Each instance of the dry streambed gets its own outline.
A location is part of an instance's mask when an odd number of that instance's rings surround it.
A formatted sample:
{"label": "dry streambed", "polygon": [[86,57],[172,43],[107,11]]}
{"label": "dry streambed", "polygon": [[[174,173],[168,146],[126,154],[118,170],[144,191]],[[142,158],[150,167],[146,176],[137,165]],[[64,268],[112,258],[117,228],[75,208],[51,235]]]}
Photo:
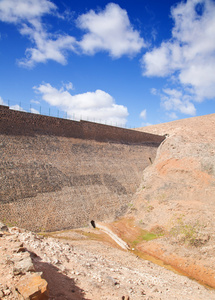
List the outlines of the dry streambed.
{"label": "dry streambed", "polygon": [[[148,231],[144,230],[138,226],[133,218],[123,218],[115,222],[106,225],[122,239],[127,242],[133,252],[140,257],[159,265],[179,274],[184,275],[199,282],[199,283],[212,288],[215,288],[215,272],[213,266],[207,263],[207,258],[203,260],[200,254],[204,247],[200,247],[201,245],[196,246],[194,245],[187,247],[174,240],[169,233],[164,228],[157,225],[152,228],[152,231]],[[171,245],[172,241],[174,245]],[[178,244],[177,248],[175,244]]]}
{"label": "dry streambed", "polygon": [[[92,295],[90,299],[124,299],[126,295],[133,299],[184,299],[215,299],[215,290],[209,289],[186,277],[181,275],[183,271],[177,272],[177,268],[173,268],[162,261],[146,253],[139,251],[136,247],[138,243],[135,239],[138,236],[140,228],[134,227],[130,221],[126,223],[134,230],[127,230],[127,235],[120,233],[120,228],[119,223],[106,224],[102,226],[98,225],[107,233],[107,229],[114,232],[125,239],[127,243],[130,247],[129,251],[119,250],[119,243],[116,242],[106,234],[96,229],[88,228],[76,230],[51,233],[52,237],[56,237],[62,241],[65,240],[80,250],[85,246],[89,254],[98,256],[99,260],[94,261],[94,265],[90,263],[94,274],[90,286],[97,277],[97,283],[100,287],[100,292],[96,289],[91,290]],[[120,224],[125,229],[125,221]],[[113,294],[109,295],[106,293],[108,291]],[[101,258],[102,264],[98,263]],[[110,281],[112,286],[110,290]]]}
{"label": "dry streambed", "polygon": [[[24,275],[14,276],[13,270],[14,266],[13,261],[13,256],[18,255],[16,251],[12,250],[15,244],[22,244],[22,248],[31,256],[35,271],[40,274],[42,278],[48,282],[49,294],[49,299],[70,300],[104,300],[131,299],[135,300],[144,299],[215,299],[215,291],[204,287],[186,277],[176,274],[149,261],[140,259],[138,256],[128,251],[119,249],[116,243],[104,233],[96,229],[88,228],[77,230],[58,232],[43,236],[21,229],[15,228],[9,230],[6,236],[4,233],[0,238],[1,243],[0,252],[0,257],[6,256],[7,260],[2,260],[2,271],[0,281],[4,287],[2,299],[28,299],[26,298],[16,298],[13,294],[17,290],[12,288],[12,285],[17,286]],[[34,298],[38,300],[44,298]],[[30,269],[27,273],[31,273]]]}

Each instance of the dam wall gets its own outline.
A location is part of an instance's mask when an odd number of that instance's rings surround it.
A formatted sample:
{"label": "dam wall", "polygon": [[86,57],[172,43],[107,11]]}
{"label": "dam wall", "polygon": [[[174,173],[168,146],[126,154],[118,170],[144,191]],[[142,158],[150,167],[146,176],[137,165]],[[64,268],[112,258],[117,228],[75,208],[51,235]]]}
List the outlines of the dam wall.
{"label": "dam wall", "polygon": [[94,140],[104,142],[112,142],[132,144],[148,144],[157,146],[164,140],[163,136],[156,135],[139,131],[101,124],[80,120],[82,121],[76,121],[47,116],[8,109],[10,107],[0,105],[0,133],[8,135],[23,135],[27,136],[42,135],[52,135],[66,137],[81,138],[79,139]]}
{"label": "dam wall", "polygon": [[120,128],[83,121],[79,122],[15,111],[0,105],[0,220],[8,224],[15,225],[34,231],[52,231],[86,226],[92,220],[113,220],[123,215],[127,210],[132,196],[140,184],[143,170],[154,160],[158,146],[165,137]]}

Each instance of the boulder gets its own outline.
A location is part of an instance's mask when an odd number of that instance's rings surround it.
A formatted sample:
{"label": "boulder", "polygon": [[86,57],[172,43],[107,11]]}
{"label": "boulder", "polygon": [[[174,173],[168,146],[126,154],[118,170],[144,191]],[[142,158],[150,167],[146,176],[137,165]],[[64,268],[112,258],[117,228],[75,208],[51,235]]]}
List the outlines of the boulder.
{"label": "boulder", "polygon": [[8,231],[8,227],[4,224],[1,222],[0,223],[0,231]]}
{"label": "boulder", "polygon": [[20,280],[16,286],[16,289],[19,294],[26,300],[48,300],[49,297],[48,284],[46,280],[41,278],[41,273],[34,273],[30,274],[30,273]]}
{"label": "boulder", "polygon": [[24,257],[19,260],[20,261],[15,261],[14,265],[13,270],[14,275],[23,274],[25,274],[27,272],[35,272],[35,270],[32,260],[30,256],[26,256],[28,257]]}

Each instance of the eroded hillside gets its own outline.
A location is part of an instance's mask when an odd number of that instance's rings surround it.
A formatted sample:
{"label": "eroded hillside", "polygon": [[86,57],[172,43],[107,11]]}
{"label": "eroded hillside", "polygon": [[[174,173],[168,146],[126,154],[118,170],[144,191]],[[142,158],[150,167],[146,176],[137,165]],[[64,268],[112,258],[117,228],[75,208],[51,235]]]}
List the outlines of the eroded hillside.
{"label": "eroded hillside", "polygon": [[167,263],[177,266],[191,276],[204,281],[208,284],[215,286],[214,272],[215,268],[214,258],[215,244],[215,224],[214,220],[215,210],[215,114],[193,118],[157,125],[141,128],[145,132],[167,135],[167,139],[162,144],[159,148],[155,161],[148,167],[144,171],[141,185],[134,197],[131,206],[130,213],[134,216],[137,225],[152,232],[158,233],[159,238],[148,242],[143,242],[138,244],[138,249],[160,258]]}

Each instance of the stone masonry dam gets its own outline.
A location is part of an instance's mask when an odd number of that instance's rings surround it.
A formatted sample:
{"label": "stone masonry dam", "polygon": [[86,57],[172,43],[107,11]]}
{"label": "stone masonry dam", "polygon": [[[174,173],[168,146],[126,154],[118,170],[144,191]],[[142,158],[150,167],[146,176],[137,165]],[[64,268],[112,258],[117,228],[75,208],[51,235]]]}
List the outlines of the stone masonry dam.
{"label": "stone masonry dam", "polygon": [[0,220],[8,224],[15,225],[34,231],[52,231],[79,227],[87,225],[91,220],[113,220],[126,212],[132,197],[141,182],[142,172],[154,159],[158,147],[165,137],[121,128],[84,121],[73,121],[12,110],[5,106],[0,106]]}

